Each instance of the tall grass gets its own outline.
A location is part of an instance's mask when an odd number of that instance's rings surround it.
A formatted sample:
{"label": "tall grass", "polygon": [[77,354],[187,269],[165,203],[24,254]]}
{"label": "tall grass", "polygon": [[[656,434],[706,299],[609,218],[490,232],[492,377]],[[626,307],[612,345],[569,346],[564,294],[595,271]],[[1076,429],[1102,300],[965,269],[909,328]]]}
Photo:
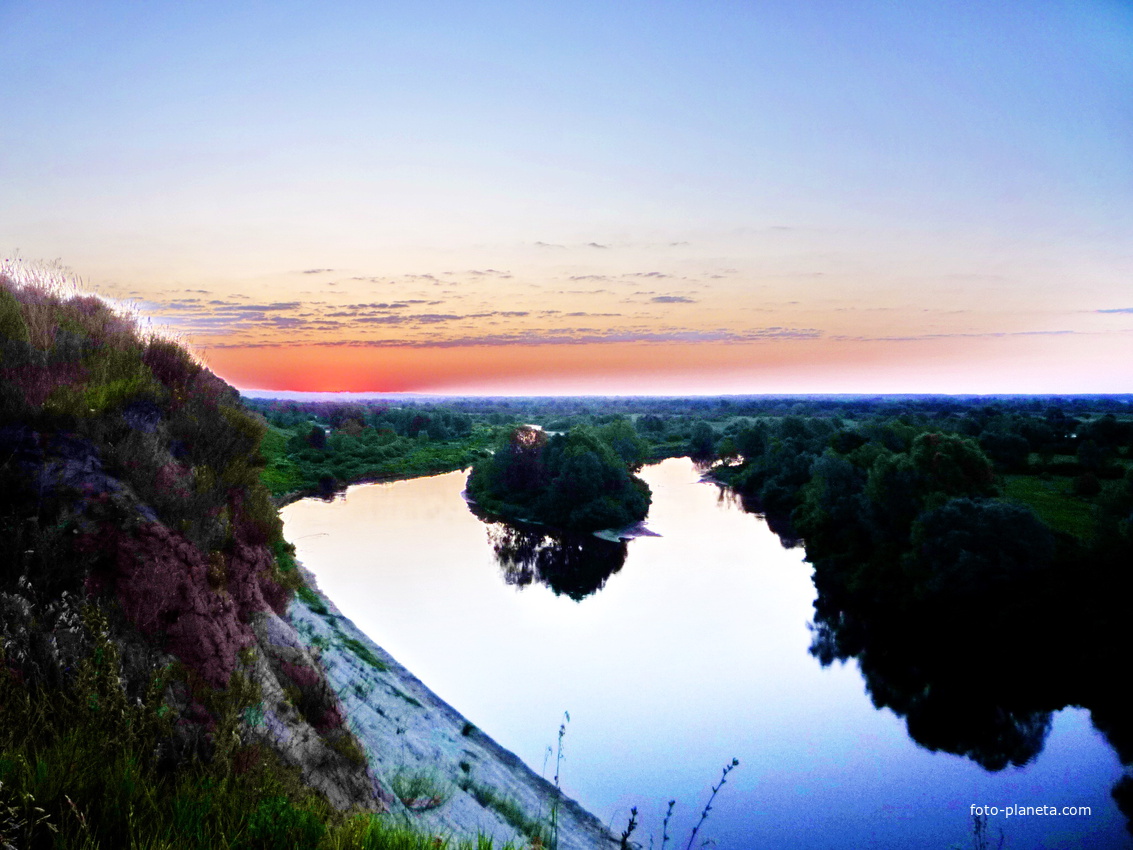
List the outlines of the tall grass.
{"label": "tall grass", "polygon": [[184,683],[185,669],[155,668],[148,689],[133,699],[124,691],[121,652],[109,635],[106,613],[89,605],[82,609],[75,637],[85,648],[70,659],[73,672],[63,671],[63,686],[51,687],[42,664],[24,665],[8,649],[23,655],[17,641],[0,641],[0,836],[0,845],[24,848],[150,848],[166,850],[256,850],[260,848],[297,848],[301,850],[420,850],[441,848],[489,850],[493,843],[483,838],[467,841],[421,833],[381,815],[340,813],[300,781],[297,769],[284,766],[270,749],[241,740],[240,719],[259,696],[238,673],[224,691],[201,693],[208,716],[195,731],[178,727],[168,696]]}
{"label": "tall grass", "polygon": [[550,834],[546,823],[541,819],[531,817],[516,800],[501,793],[495,788],[477,782],[469,777],[462,777],[458,782],[458,786],[473,797],[481,806],[491,809],[501,816],[512,828],[529,839],[533,846],[548,848],[552,846]]}

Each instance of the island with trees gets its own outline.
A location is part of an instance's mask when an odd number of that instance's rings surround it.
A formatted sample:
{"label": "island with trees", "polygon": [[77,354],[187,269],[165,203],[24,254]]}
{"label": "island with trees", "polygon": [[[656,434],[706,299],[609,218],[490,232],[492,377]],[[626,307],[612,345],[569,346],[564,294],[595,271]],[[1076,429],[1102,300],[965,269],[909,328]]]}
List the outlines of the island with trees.
{"label": "island with trees", "polygon": [[579,424],[568,432],[552,434],[530,424],[513,427],[495,453],[475,463],[468,484],[468,494],[484,512],[508,520],[539,523],[570,531],[583,532],[623,528],[645,519],[650,503],[649,487],[633,474],[645,461],[645,445],[629,422],[620,419],[598,429]]}

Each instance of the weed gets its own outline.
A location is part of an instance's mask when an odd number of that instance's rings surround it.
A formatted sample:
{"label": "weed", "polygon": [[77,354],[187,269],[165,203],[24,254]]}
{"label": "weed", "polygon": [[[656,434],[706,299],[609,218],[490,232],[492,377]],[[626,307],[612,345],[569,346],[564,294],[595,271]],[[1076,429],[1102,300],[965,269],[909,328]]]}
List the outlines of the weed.
{"label": "weed", "polygon": [[366,753],[355,736],[345,729],[340,729],[326,739],[333,750],[343,756],[347,761],[356,766],[361,767],[368,764]]}
{"label": "weed", "polygon": [[[989,843],[987,817],[986,815],[973,815],[973,840],[972,842],[973,850],[986,850],[990,847]],[[1001,827],[999,833],[999,839],[996,845],[997,850],[1002,850],[1005,842],[1005,835]]]}
{"label": "weed", "polygon": [[246,833],[242,845],[250,850],[261,848],[289,847],[298,850],[315,850],[326,831],[326,825],[312,811],[296,806],[284,796],[267,798],[261,801],[249,818]]}
{"label": "weed", "polygon": [[310,643],[311,647],[320,651],[324,651],[330,648],[331,642],[330,638],[322,635],[316,635],[311,638]]}
{"label": "weed", "polygon": [[424,706],[415,698],[403,692],[396,688],[391,688],[393,694],[411,705],[420,708]]}
{"label": "weed", "polygon": [[663,820],[662,842],[661,845],[662,850],[664,849],[669,840],[668,827],[676,802],[674,798],[668,801],[666,813]]}
{"label": "weed", "polygon": [[317,614],[324,617],[328,615],[329,611],[326,605],[318,594],[308,587],[302,586],[296,591],[296,595],[313,611]]}
{"label": "weed", "polygon": [[626,828],[623,832],[620,839],[620,846],[621,850],[629,850],[630,847],[629,840],[638,825],[637,816],[638,811],[636,807],[632,807],[630,813],[630,817]]}
{"label": "weed", "polygon": [[398,771],[391,780],[390,785],[392,791],[411,812],[423,812],[438,808],[448,801],[452,793],[451,787],[439,779],[434,771],[420,771],[414,772]]}
{"label": "weed", "polygon": [[495,811],[511,826],[518,832],[531,840],[534,845],[542,847],[551,847],[547,826],[539,820],[531,818],[521,806],[512,798],[503,796],[494,788],[476,782],[469,775],[461,778],[458,784],[460,788],[468,793],[483,807]]}
{"label": "weed", "polygon": [[548,845],[551,850],[557,850],[559,830],[559,812],[561,804],[561,796],[560,776],[561,766],[564,756],[563,742],[565,737],[566,725],[570,720],[569,712],[564,712],[564,722],[559,726],[556,759],[556,764],[554,777],[555,795],[551,808],[549,820],[550,826],[550,832]]}
{"label": "weed", "polygon": [[686,850],[690,850],[697,834],[711,811],[711,805],[716,795],[726,782],[727,776],[739,763],[738,759],[733,758],[731,762],[723,767],[720,783],[712,787],[712,792],[702,812],[698,822],[691,832],[688,842],[686,845]]}
{"label": "weed", "polygon": [[347,637],[343,639],[342,643],[364,662],[379,671],[384,671],[388,670],[388,666],[380,659],[366,646],[361,642],[354,638]]}

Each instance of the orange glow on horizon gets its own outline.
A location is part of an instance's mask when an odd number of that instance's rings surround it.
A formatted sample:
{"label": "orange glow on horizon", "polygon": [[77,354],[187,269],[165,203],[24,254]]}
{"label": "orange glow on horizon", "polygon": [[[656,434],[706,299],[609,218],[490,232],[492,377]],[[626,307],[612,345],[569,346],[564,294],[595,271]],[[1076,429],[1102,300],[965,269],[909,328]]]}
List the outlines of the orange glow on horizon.
{"label": "orange glow on horizon", "polygon": [[[1112,383],[1113,365],[1128,340],[1113,338],[1091,343],[1091,358],[1102,370],[1092,372],[1049,340],[1031,337],[1009,344],[997,339],[900,342],[825,340],[785,340],[743,344],[682,343],[662,344],[629,343],[444,347],[288,346],[205,349],[203,359],[218,374],[239,388],[297,392],[362,392],[525,395],[556,394],[624,395],[629,394],[862,393],[1060,393],[1113,391],[1090,383],[1099,375]],[[985,364],[979,372],[970,368],[973,361]]]}

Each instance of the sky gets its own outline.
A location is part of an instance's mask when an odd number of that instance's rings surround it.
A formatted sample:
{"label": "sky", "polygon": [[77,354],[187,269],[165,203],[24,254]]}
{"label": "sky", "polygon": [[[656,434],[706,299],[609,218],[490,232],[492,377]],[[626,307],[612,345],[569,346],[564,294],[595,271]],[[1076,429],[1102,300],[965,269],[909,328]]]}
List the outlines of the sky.
{"label": "sky", "polygon": [[1133,3],[1090,0],[967,3],[926,0],[603,2],[71,2],[0,0],[0,254],[11,263],[58,262],[103,296],[130,303],[188,343],[213,370],[241,389],[492,394],[945,393],[1133,392]]}

